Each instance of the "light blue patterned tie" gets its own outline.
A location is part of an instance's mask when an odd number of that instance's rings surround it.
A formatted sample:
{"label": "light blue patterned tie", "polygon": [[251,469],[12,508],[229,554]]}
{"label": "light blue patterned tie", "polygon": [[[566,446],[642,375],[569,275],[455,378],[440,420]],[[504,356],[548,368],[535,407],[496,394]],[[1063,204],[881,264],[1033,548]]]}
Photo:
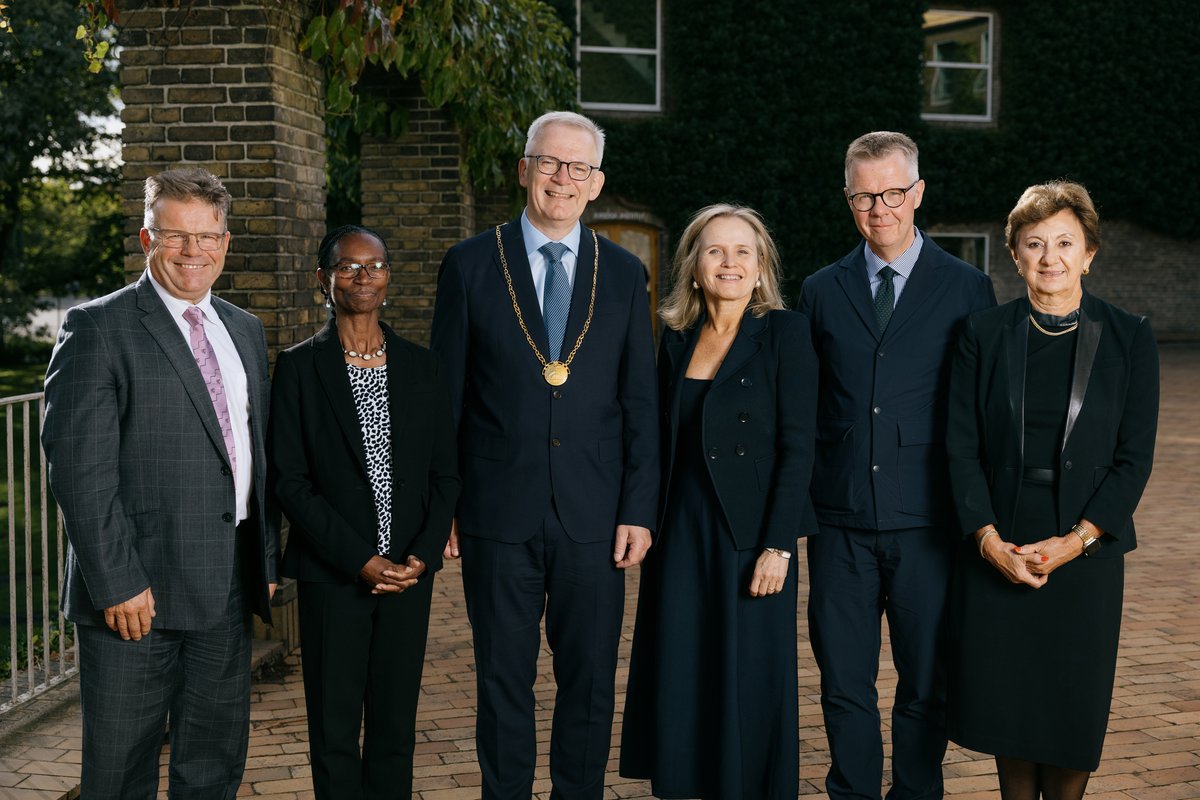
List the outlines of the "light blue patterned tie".
{"label": "light blue patterned tie", "polygon": [[559,242],[549,242],[538,248],[548,262],[543,297],[543,315],[550,351],[550,360],[557,361],[560,357],[569,312],[571,289],[565,269],[561,259],[569,247]]}

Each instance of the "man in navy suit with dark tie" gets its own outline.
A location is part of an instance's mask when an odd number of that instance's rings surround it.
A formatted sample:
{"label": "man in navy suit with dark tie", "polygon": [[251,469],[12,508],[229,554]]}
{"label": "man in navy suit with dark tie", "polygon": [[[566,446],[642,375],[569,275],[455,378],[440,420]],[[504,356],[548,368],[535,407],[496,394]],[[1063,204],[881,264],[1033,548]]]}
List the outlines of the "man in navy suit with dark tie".
{"label": "man in navy suit with dark tie", "polygon": [[551,112],[532,122],[517,173],[528,202],[520,217],[451,247],[441,265],[431,343],[444,365],[458,428],[463,489],[446,555],[463,559],[464,590],[473,631],[478,694],[477,741],[484,799],[527,800],[531,796],[536,756],[534,689],[543,612],[557,685],[550,748],[551,797],[563,800],[598,800],[602,797],[613,715],[615,668],[624,601],[623,570],[641,561],[650,545],[659,481],[656,377],[644,268],[637,258],[579,224],[585,207],[602,189],[603,132],[588,118],[569,112]]}
{"label": "man in navy suit with dark tie", "polygon": [[894,663],[899,676],[892,716],[892,779],[888,800],[923,800],[943,797],[941,762],[945,751],[943,641],[953,528],[944,443],[951,344],[964,317],[996,303],[989,277],[941,249],[913,225],[925,186],[918,173],[918,148],[908,136],[891,132],[873,132],[856,139],[846,151],[844,196],[864,241],[842,259],[815,273],[803,283],[798,309],[810,318],[820,365],[816,458],[811,491],[819,522],[819,535],[808,538],[810,636],[821,673],[822,707],[832,758],[825,786],[831,798],[881,798],[883,751],[876,681],[881,644],[881,616],[886,612]]}

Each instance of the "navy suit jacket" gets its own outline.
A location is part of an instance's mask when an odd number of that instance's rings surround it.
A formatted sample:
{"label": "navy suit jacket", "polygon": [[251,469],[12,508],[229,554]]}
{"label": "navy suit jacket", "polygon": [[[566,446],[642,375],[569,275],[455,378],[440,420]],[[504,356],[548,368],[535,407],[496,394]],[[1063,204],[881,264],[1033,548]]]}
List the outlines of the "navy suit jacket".
{"label": "navy suit jacket", "polygon": [[[1137,547],[1132,516],[1151,472],[1157,427],[1159,388],[1157,347],[1149,322],[1084,293],[1077,335],[1070,396],[1057,467],[1058,527],[1044,535],[1062,534],[1084,517],[1106,532],[1098,557],[1118,556]],[[954,497],[964,535],[991,523],[1008,539],[1019,501],[1023,467],[1025,385],[1039,377],[1026,372],[1030,304],[1023,298],[970,317],[954,358],[948,443]]]}
{"label": "navy suit jacket", "polygon": [[[737,549],[772,547],[793,551],[797,537],[816,533],[807,489],[812,471],[817,378],[817,363],[810,340],[808,320],[793,311],[772,311],[760,318],[747,313],[706,395],[703,406],[703,447],[708,459],[704,461]],[[659,362],[661,395],[667,423],[663,430],[663,507],[671,502],[668,492],[677,444],[681,389],[704,319],[685,331],[667,330],[663,335]]]}
{"label": "navy suit jacket", "polygon": [[977,269],[945,252],[926,235],[918,258],[884,334],[879,333],[861,244],[845,257],[813,274],[803,283],[798,309],[811,319],[814,344],[820,364],[816,457],[811,490],[819,522],[832,526],[883,530],[946,524],[952,519],[945,450],[949,373],[954,340],[965,316],[996,304],[991,280]]}
{"label": "navy suit jacket", "polygon": [[[618,523],[654,528],[659,476],[657,387],[644,267],[636,257],[600,236],[594,317],[562,387],[550,387],[541,376],[542,368],[518,324],[501,266],[495,228],[452,246],[441,264],[431,341],[444,366],[458,430],[463,485],[456,515],[463,534],[513,543],[525,541],[538,531],[552,502],[569,538],[580,543],[610,540]],[[500,227],[512,285],[530,335],[544,356],[549,348],[518,219]],[[583,229],[563,350],[565,358],[581,333],[587,313],[596,251],[590,229]]]}
{"label": "navy suit jacket", "polygon": [[[46,412],[41,439],[50,465],[49,481],[62,511],[69,543],[62,608],[72,622],[102,625],[104,610],[151,588],[156,602],[155,628],[188,630],[207,629],[224,617],[232,584],[237,542],[235,485],[217,416],[191,348],[145,274],[134,284],[68,311],[45,377]],[[211,301],[232,339],[245,369],[249,397],[253,484],[249,521],[254,522],[251,571],[259,585],[247,587],[245,605],[270,622],[268,583],[277,582],[278,516],[267,483],[265,436],[269,391],[265,334],[258,318],[214,296]]]}

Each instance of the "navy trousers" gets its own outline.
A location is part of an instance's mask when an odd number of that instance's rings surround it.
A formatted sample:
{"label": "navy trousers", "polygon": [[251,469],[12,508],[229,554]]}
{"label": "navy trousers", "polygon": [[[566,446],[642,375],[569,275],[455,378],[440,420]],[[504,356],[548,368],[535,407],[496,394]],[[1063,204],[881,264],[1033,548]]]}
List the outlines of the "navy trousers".
{"label": "navy trousers", "polygon": [[818,535],[807,538],[810,577],[809,622],[812,645],[821,674],[821,704],[831,752],[831,765],[825,785],[830,799],[880,800],[883,775],[883,747],[876,681],[881,647],[881,618],[886,613],[898,682],[891,720],[892,783],[887,800],[920,800],[943,797],[942,760],[946,749],[945,714],[945,624],[953,532],[942,527],[880,531],[821,526]]}
{"label": "navy trousers", "polygon": [[553,800],[601,800],[610,746],[616,663],[624,603],[624,574],[612,564],[612,541],[579,543],[569,539],[552,509],[547,514],[541,531],[523,543],[511,544],[466,535],[460,539],[465,596],[473,633],[478,695],[477,744],[484,800],[528,800],[532,793],[536,755],[535,702],[534,687],[541,644],[540,622],[545,612],[547,642],[552,652],[556,691],[550,746],[550,769]]}

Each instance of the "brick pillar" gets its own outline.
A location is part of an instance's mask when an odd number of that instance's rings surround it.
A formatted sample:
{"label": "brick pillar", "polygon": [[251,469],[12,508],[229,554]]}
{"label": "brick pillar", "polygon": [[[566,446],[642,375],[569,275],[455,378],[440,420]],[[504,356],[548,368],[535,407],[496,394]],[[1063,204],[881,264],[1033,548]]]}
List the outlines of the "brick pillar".
{"label": "brick pillar", "polygon": [[233,238],[224,273],[214,288],[220,296],[260,316],[273,352],[305,338],[325,319],[313,275],[317,247],[324,230],[324,131],[321,69],[297,50],[297,41],[310,12],[309,3],[272,0],[190,0],[180,9],[165,8],[161,0],[122,0],[120,35],[123,135],[123,210],[127,217],[126,271],[136,276],[145,266],[136,235],[142,220],[142,180],[164,169],[185,164],[201,166],[220,176],[234,197],[229,223]]}
{"label": "brick pillar", "polygon": [[460,165],[461,137],[446,114],[430,106],[415,82],[390,88],[393,100],[407,107],[409,124],[406,134],[398,140],[363,136],[361,163],[362,209],[363,224],[379,231],[387,239],[393,267],[386,320],[404,337],[427,345],[436,290],[437,270],[446,249],[474,232],[472,191],[464,189]]}

